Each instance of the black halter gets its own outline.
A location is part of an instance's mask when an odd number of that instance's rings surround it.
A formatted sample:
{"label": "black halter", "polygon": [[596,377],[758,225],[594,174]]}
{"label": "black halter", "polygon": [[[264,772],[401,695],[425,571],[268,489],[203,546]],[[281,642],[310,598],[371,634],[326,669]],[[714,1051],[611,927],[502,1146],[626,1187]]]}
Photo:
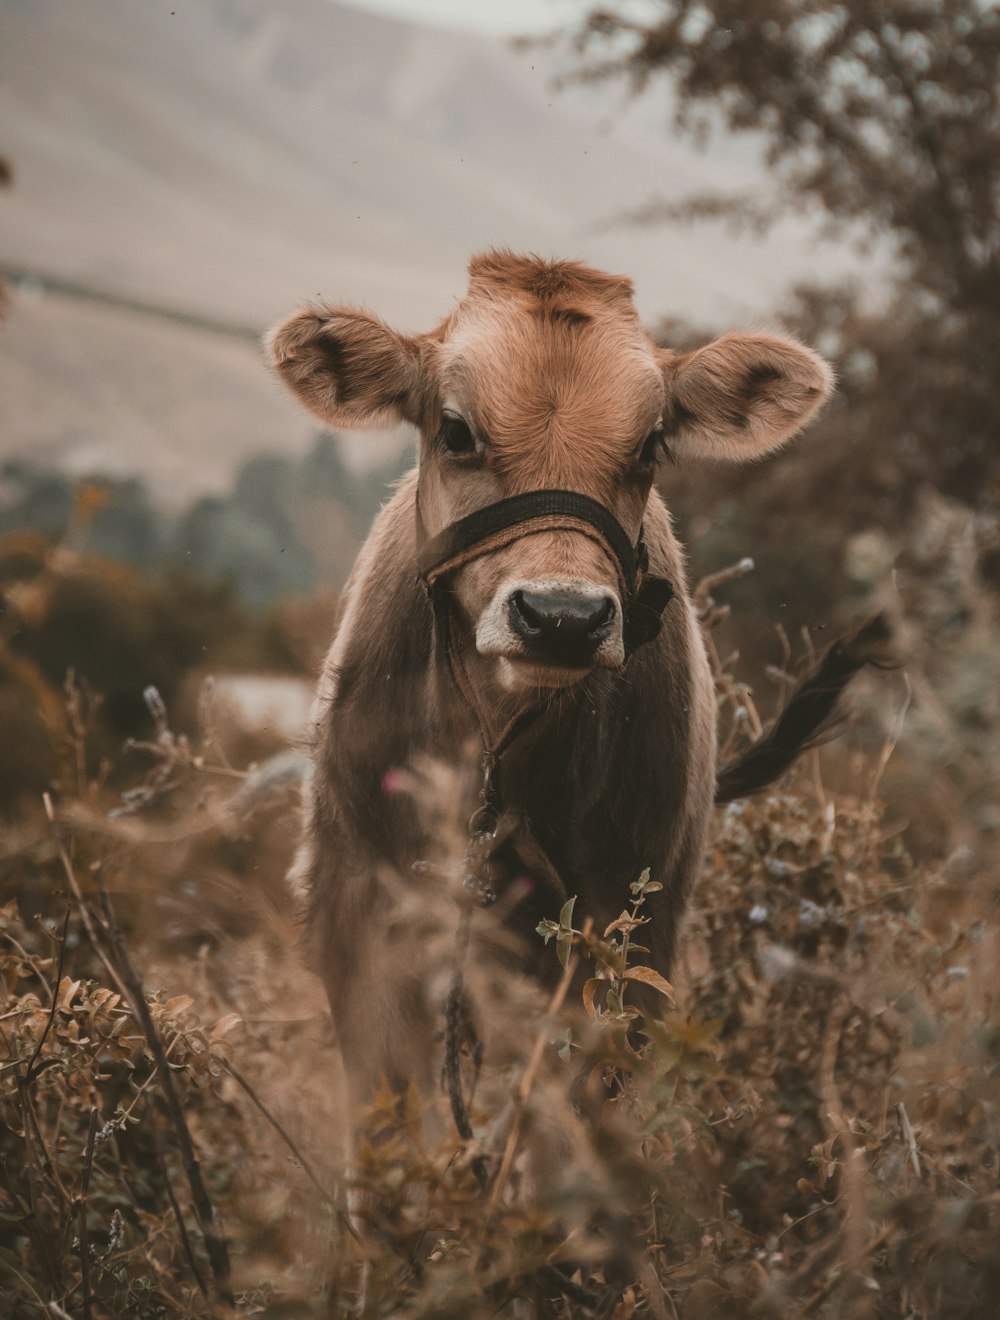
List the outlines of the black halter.
{"label": "black halter", "polygon": [[[565,490],[539,490],[501,500],[460,519],[420,546],[418,554],[419,577],[432,601],[436,601],[436,585],[450,573],[465,564],[501,548],[526,535],[545,530],[578,531],[601,546],[618,568],[624,613],[623,636],[626,659],[640,646],[656,638],[662,626],[662,612],[675,593],[668,579],[651,575],[642,527],[634,547],[620,523],[605,506],[583,494]],[[423,541],[423,530],[418,511],[418,535]]]}

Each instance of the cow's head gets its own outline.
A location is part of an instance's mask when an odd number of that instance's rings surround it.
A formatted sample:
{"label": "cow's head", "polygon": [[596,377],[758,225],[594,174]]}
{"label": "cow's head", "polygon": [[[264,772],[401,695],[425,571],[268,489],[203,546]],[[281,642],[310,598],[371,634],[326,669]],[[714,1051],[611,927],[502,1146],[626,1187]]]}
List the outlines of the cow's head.
{"label": "cow's head", "polygon": [[[753,460],[779,447],[811,419],[831,390],[831,372],[815,353],[790,339],[757,333],[730,334],[690,353],[657,347],[638,321],[630,282],[580,265],[494,252],[472,259],[468,293],[436,331],[411,338],[398,334],[367,312],[344,307],[313,307],[288,319],[270,337],[271,358],[283,379],[311,410],[333,426],[356,428],[410,421],[421,431],[419,499],[422,522],[428,536],[472,512],[514,494],[549,488],[578,491],[604,504],[636,542],[659,457],[666,449],[681,458]],[[480,656],[496,658],[500,683],[509,690],[567,685],[595,667],[618,668],[624,660],[618,568],[598,542],[578,530],[534,531],[454,572],[450,587]]]}

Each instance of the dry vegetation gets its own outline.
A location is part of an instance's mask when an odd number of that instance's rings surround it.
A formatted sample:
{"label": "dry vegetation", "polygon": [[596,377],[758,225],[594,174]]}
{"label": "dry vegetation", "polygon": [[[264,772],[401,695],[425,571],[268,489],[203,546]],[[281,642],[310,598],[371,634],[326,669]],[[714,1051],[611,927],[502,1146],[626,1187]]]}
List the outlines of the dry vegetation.
{"label": "dry vegetation", "polygon": [[[764,131],[791,197],[897,243],[902,278],[885,310],[845,292],[801,291],[791,320],[836,362],[843,387],[805,458],[733,478],[672,474],[671,500],[705,558],[718,565],[752,545],[766,571],[720,589],[751,622],[738,636],[749,668],[784,689],[791,648],[759,651],[781,609],[815,621],[851,594],[899,613],[907,673],[857,688],[863,719],[834,749],[811,755],[780,791],[720,812],[669,995],[643,971],[642,923],[655,908],[656,877],[636,877],[616,930],[594,933],[571,907],[541,933],[565,971],[550,1000],[487,957],[464,959],[468,995],[491,1006],[488,1059],[470,1105],[474,1139],[428,1140],[416,1097],[379,1096],[354,1173],[345,1172],[338,1062],[321,993],[296,957],[297,923],[282,881],[294,834],[295,756],[224,733],[207,698],[188,719],[182,695],[207,664],[308,669],[309,608],[254,623],[224,591],[181,579],[154,584],[79,552],[86,487],[60,545],[21,531],[0,543],[0,810],[0,1313],[11,1320],[124,1317],[531,1317],[992,1320],[1000,1313],[1000,1044],[997,810],[1000,535],[996,515],[1000,249],[996,235],[1000,37],[996,10],[975,0],[697,5],[664,0],[644,25],[611,0],[579,33],[591,76],[673,77],[681,129],[715,106],[732,129]],[[399,920],[437,951],[443,988],[453,973],[461,885],[460,774],[437,766],[408,781],[440,823],[441,865],[404,890]],[[760,717],[730,657],[734,625],[705,601],[730,745],[755,734]],[[701,199],[701,210],[748,214],[745,200]],[[471,1050],[461,1063],[467,1092],[476,1080]]]}
{"label": "dry vegetation", "polygon": [[[995,882],[967,849],[916,863],[878,801],[892,742],[866,753],[852,734],[829,773],[854,791],[829,792],[815,755],[783,791],[723,810],[701,879],[671,997],[643,971],[642,927],[657,878],[637,876],[617,930],[593,933],[570,909],[543,935],[566,969],[552,1002],[485,958],[466,968],[469,995],[492,1006],[489,1058],[471,1108],[475,1140],[424,1140],[417,1098],[379,1097],[351,1189],[344,1170],[336,1056],[320,991],[297,962],[295,920],[281,881],[294,827],[294,757],[239,771],[205,701],[198,735],[175,735],[156,691],[146,693],[153,735],[127,753],[125,778],[88,757],[86,744],[100,707],[74,682],[63,705],[61,791],[18,817],[5,834],[0,932],[2,1083],[0,1287],[10,1318],[210,1315],[482,1317],[498,1315],[709,1317],[994,1317],[1000,1307],[1000,1030]],[[454,776],[439,769],[412,781],[440,823],[443,867],[420,885],[419,932],[438,944],[444,984],[455,959],[461,845]],[[738,741],[760,718],[726,662],[718,662],[720,696]],[[881,679],[883,704],[901,699],[902,678]],[[645,981],[658,1011],[641,1014],[636,988]]]}

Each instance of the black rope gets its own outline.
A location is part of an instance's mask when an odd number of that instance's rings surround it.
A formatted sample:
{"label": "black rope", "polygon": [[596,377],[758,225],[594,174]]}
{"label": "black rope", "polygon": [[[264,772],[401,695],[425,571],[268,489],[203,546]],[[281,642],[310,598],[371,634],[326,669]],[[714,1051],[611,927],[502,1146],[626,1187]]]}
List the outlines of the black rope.
{"label": "black rope", "polygon": [[[469,940],[470,911],[468,907],[463,910],[458,933],[458,955],[446,1002],[444,1052],[442,1073],[456,1130],[462,1140],[468,1142],[475,1139],[462,1086],[461,1069],[461,1056],[463,1024],[469,1028],[474,1037],[473,1056],[477,1076],[482,1056],[482,1047],[469,1018],[464,997],[462,967]],[[477,1155],[470,1164],[481,1190],[487,1191],[490,1184],[488,1161],[484,1155]]]}

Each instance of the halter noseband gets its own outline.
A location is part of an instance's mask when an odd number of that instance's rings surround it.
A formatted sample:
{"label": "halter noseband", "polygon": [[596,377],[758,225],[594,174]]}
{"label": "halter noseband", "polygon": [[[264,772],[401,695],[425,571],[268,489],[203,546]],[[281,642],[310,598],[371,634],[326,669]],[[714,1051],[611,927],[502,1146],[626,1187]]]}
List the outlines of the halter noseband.
{"label": "halter noseband", "polygon": [[554,489],[529,492],[496,502],[452,523],[434,537],[425,541],[418,507],[417,514],[418,536],[423,543],[418,550],[419,577],[432,601],[436,599],[438,582],[464,564],[500,549],[523,536],[550,530],[579,532],[598,544],[607,554],[618,570],[623,609],[623,637],[626,660],[636,648],[654,639],[661,630],[663,610],[675,593],[668,579],[651,575],[642,527],[635,547],[619,522],[604,505],[578,492]]}

